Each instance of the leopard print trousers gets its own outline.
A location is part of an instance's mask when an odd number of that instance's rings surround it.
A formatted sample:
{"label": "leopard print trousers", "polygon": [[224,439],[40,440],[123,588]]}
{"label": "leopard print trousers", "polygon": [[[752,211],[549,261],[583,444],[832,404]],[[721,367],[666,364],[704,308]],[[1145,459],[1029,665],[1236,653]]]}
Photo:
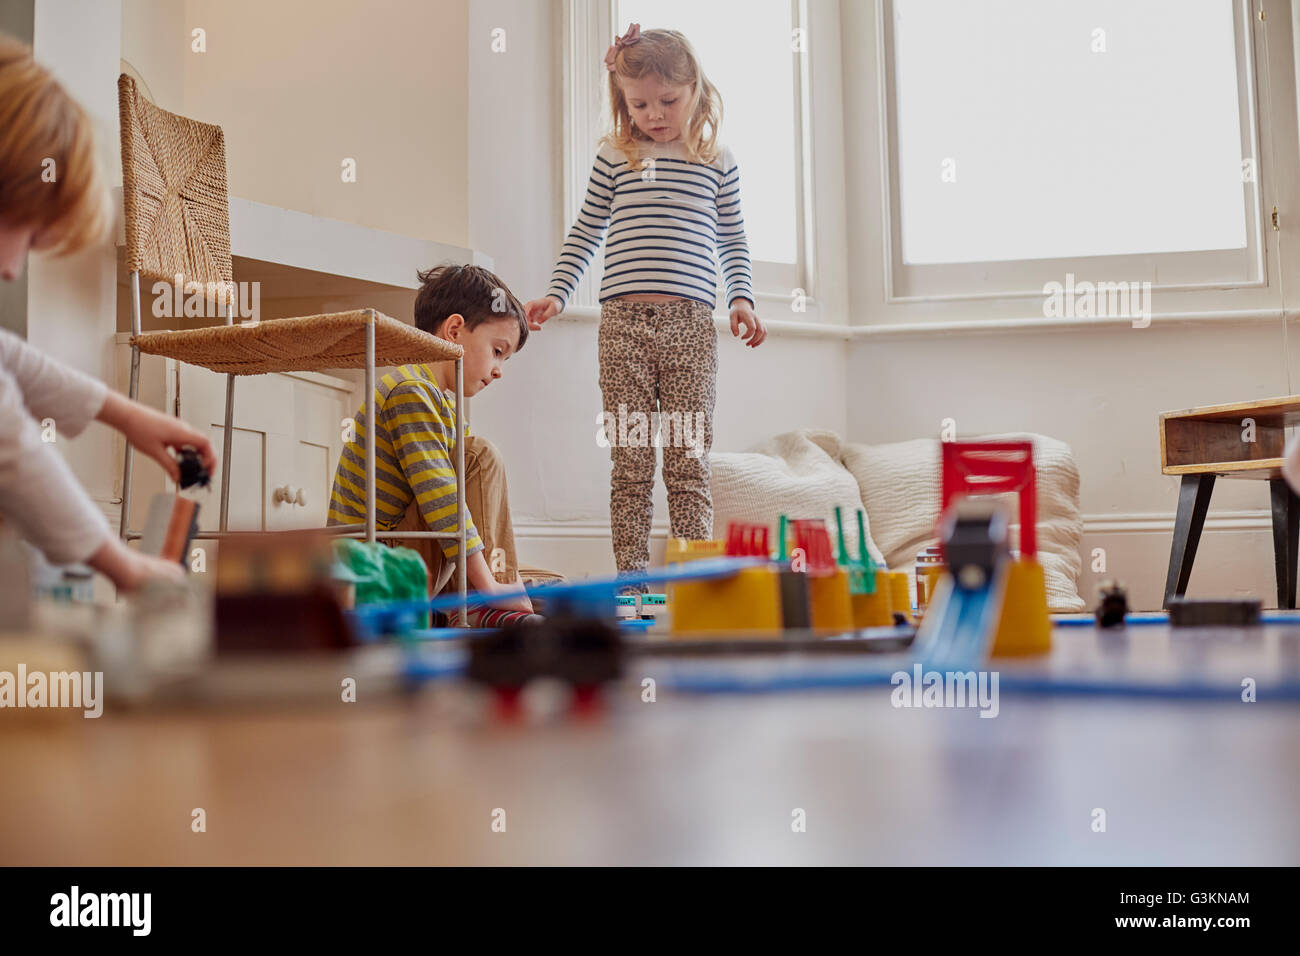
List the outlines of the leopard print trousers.
{"label": "leopard print trousers", "polygon": [[710,305],[689,300],[655,303],[611,299],[603,303],[598,339],[599,377],[604,409],[603,430],[612,458],[610,508],[614,556],[620,573],[642,570],[649,566],[649,540],[652,521],[656,447],[661,447],[672,536],[696,540],[711,539],[713,519],[708,452],[711,447],[717,371],[717,335]]}

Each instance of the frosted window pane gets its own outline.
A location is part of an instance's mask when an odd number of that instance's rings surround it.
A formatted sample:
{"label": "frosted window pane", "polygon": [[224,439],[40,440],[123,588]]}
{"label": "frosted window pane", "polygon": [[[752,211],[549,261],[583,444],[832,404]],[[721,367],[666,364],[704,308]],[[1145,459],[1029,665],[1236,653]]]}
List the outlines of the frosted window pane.
{"label": "frosted window pane", "polygon": [[903,262],[921,264],[1237,249],[1246,247],[1246,214],[1232,0],[1089,0],[1085,3],[1020,0],[894,0],[894,58]]}

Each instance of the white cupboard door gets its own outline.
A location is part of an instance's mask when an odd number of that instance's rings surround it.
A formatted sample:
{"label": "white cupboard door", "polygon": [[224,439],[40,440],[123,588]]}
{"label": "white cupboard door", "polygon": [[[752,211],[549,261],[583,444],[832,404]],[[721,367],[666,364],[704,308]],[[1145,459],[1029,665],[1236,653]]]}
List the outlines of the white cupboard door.
{"label": "white cupboard door", "polygon": [[350,392],[322,376],[288,374],[293,390],[293,417],[285,471],[267,473],[274,484],[271,494],[273,502],[267,520],[274,528],[318,528],[326,525],[334,472],[342,447],[342,423],[350,404]]}
{"label": "white cupboard door", "polygon": [[[273,529],[271,476],[287,472],[291,458],[289,434],[293,418],[293,392],[291,380],[279,375],[235,376],[231,461],[231,486],[228,531],[257,531]],[[178,377],[180,416],[209,435],[219,458],[223,451],[226,385],[227,377],[196,366],[180,364]],[[203,531],[219,531],[222,469],[220,465],[212,480],[211,494],[200,494],[200,526]]]}
{"label": "white cupboard door", "polygon": [[[352,395],[345,381],[306,372],[236,377],[232,428],[230,513],[228,531],[284,530],[326,526],[329,494],[342,443],[342,421],[349,413]],[[194,366],[181,365],[178,377],[180,416],[209,435],[220,457],[224,428],[226,376]],[[205,531],[219,530],[221,469],[213,477],[211,493],[200,493],[200,527]]]}

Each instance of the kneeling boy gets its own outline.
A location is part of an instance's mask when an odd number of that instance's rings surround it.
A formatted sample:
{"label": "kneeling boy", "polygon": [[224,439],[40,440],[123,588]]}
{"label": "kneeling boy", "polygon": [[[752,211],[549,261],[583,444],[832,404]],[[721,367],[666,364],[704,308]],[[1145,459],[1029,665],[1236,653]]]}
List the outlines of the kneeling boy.
{"label": "kneeling boy", "polygon": [[[376,478],[376,519],[378,531],[458,531],[459,495],[453,462],[456,451],[455,418],[455,362],[407,365],[382,377],[375,390]],[[518,300],[493,273],[475,266],[444,265],[421,273],[414,313],[416,327],[463,347],[463,384],[465,397],[472,397],[501,376],[504,362],[523,347],[529,333],[524,311]],[[503,467],[495,447],[465,429],[466,505],[470,520],[467,530],[467,579],[471,590],[503,593],[494,608],[471,610],[470,624],[497,627],[532,613],[531,603],[521,591]],[[328,524],[364,524],[366,508],[365,443],[370,432],[363,405],[356,415],[355,440],[345,443],[333,483]],[[459,543],[451,539],[380,538],[387,545],[411,547],[422,554],[429,569],[431,594],[452,588]],[[504,556],[505,571],[494,577],[484,557],[485,547],[489,554]]]}

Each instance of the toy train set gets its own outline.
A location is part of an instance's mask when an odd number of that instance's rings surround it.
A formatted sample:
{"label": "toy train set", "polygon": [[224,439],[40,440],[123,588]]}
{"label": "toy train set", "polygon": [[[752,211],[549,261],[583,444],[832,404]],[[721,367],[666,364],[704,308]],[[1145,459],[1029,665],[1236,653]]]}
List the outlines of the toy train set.
{"label": "toy train set", "polygon": [[[174,688],[196,700],[225,698],[255,670],[280,699],[299,684],[303,697],[327,694],[341,677],[359,676],[371,694],[417,687],[431,680],[460,680],[490,688],[505,712],[517,712],[521,691],[539,678],[567,686],[578,709],[590,706],[636,662],[637,674],[654,676],[662,688],[691,692],[793,690],[883,684],[912,666],[969,672],[996,660],[1004,691],[1227,697],[1237,693],[1243,667],[1267,681],[1262,692],[1274,700],[1300,697],[1297,668],[1256,666],[1260,652],[1284,662],[1291,657],[1271,653],[1266,625],[1298,623],[1295,615],[1260,616],[1258,602],[1182,602],[1167,615],[1129,614],[1122,585],[1107,581],[1096,618],[1050,616],[1044,574],[1036,552],[1033,450],[1030,442],[947,443],[942,446],[940,504],[935,561],[918,564],[915,593],[905,572],[887,570],[872,559],[864,514],[856,514],[856,555],[847,546],[843,512],[836,511],[833,529],[817,518],[781,518],[776,528],[734,522],[719,541],[669,541],[665,566],[638,573],[528,588],[542,620],[494,630],[444,626],[461,607],[459,594],[392,600],[392,593],[425,594],[424,574],[408,574],[414,591],[355,590],[354,608],[340,586],[337,542],[305,539],[302,533],[234,536],[223,545],[214,596],[212,656],[192,669],[188,688]],[[1217,644],[1189,642],[1128,627],[1147,624],[1216,632]],[[1020,548],[1011,550],[1011,510],[994,496],[1017,496]],[[411,551],[377,546],[356,559],[409,558]],[[1054,652],[1053,629],[1068,626],[1075,633]],[[1259,627],[1260,640],[1242,641],[1240,627]],[[1176,656],[1158,660],[1146,652],[1159,644]],[[470,595],[470,604],[490,604],[488,595]],[[1093,658],[1082,663],[1077,651],[1086,644]],[[1087,625],[1096,639],[1073,630]]]}

